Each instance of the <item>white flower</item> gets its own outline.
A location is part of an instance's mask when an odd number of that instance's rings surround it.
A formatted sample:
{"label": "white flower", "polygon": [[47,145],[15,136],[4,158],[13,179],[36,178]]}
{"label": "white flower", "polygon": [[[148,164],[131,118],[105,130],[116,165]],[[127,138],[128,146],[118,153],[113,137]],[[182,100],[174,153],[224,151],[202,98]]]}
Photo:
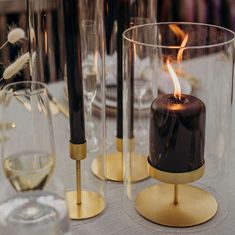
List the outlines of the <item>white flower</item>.
{"label": "white flower", "polygon": [[8,42],[10,42],[12,44],[16,43],[16,42],[25,37],[25,33],[23,29],[18,27],[19,28],[14,28],[11,30],[10,31],[8,34]]}
{"label": "white flower", "polygon": [[16,28],[14,28],[9,31],[7,38],[7,40],[0,48],[1,50],[9,41],[9,43],[14,44],[25,37],[25,33],[23,29],[18,27]]}

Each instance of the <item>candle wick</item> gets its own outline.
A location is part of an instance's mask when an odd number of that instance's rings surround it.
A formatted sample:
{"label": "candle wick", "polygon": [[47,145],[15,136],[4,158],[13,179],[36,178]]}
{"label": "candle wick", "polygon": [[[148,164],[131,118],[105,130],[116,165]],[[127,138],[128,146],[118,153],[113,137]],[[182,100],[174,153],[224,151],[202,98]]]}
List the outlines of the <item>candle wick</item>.
{"label": "candle wick", "polygon": [[168,99],[167,99],[170,104],[182,104],[187,102],[187,101],[184,96],[183,98],[181,95],[175,95],[168,97]]}
{"label": "candle wick", "polygon": [[181,101],[181,95],[177,94],[173,96],[175,97],[175,99],[179,101]]}

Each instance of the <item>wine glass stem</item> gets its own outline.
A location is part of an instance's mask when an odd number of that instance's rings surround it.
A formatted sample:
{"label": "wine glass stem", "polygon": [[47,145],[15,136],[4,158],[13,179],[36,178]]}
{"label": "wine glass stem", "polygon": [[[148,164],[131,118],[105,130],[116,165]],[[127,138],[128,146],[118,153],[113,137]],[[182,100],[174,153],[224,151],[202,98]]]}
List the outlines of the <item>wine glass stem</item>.
{"label": "wine glass stem", "polygon": [[91,121],[92,117],[92,103],[90,99],[88,102],[88,110],[87,108],[88,114],[87,112],[88,116],[88,122],[91,122],[92,120]]}
{"label": "wine glass stem", "polygon": [[88,125],[87,130],[88,138],[91,138],[92,132],[92,101],[90,100],[88,100],[87,111],[87,121]]}
{"label": "wine glass stem", "polygon": [[141,108],[142,101],[142,97],[144,96],[140,95],[138,97],[138,128],[141,129],[142,127],[142,115],[141,110],[142,106]]}

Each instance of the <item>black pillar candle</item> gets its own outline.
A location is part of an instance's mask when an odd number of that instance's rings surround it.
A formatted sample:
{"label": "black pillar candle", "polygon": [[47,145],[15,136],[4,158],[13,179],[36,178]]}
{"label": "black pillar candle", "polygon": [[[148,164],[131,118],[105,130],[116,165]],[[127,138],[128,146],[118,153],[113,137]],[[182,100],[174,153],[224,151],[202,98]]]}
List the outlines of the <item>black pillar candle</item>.
{"label": "black pillar candle", "polygon": [[84,109],[83,98],[83,88],[82,71],[81,50],[81,46],[79,29],[79,25],[78,4],[79,0],[63,0],[64,10],[64,20],[66,53],[67,71],[68,96],[69,104],[70,130],[71,143],[76,144],[82,144],[86,142],[85,137]]}
{"label": "black pillar candle", "polygon": [[194,96],[182,94],[180,99],[171,94],[160,96],[153,101],[151,105],[150,118],[150,129],[149,152],[149,161],[152,166],[162,171],[179,173],[182,172],[190,172],[202,166],[204,162],[204,152],[205,130],[205,125],[206,109],[204,103]]}
{"label": "black pillar candle", "polygon": [[118,5],[117,23],[118,27],[117,36],[117,124],[117,130],[116,137],[122,139],[123,137],[123,79],[122,72],[123,68],[122,59],[122,35],[125,29],[129,26],[130,16],[130,4],[129,0],[119,0]]}

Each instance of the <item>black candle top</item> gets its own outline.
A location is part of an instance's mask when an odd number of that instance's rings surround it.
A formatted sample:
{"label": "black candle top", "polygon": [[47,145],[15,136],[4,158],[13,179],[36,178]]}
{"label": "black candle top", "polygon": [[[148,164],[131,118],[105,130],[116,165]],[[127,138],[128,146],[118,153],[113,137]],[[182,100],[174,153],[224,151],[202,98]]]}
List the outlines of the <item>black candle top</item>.
{"label": "black candle top", "polygon": [[196,97],[189,95],[181,94],[181,99],[175,98],[173,94],[160,96],[152,102],[150,117],[150,130],[149,153],[149,160],[152,166],[160,170],[168,172],[188,172],[196,169],[202,166],[204,162],[205,123],[205,117],[206,111],[204,103]]}
{"label": "black candle top", "polygon": [[189,95],[182,94],[180,98],[176,98],[173,94],[169,94],[167,95],[163,95],[159,96],[156,100],[152,102],[151,108],[158,111],[159,113],[164,112],[168,112],[172,115],[178,115],[180,114],[184,116],[190,116],[195,114],[196,115],[201,112],[205,112],[205,106],[203,102],[199,99],[193,96]]}
{"label": "black candle top", "polygon": [[65,37],[66,51],[67,73],[68,94],[69,106],[70,128],[70,133],[71,143],[76,144],[82,144],[86,142],[85,137],[84,109],[83,98],[83,84],[82,73],[81,50],[81,46],[79,29],[78,2],[77,0],[63,0],[64,8],[64,15]]}

